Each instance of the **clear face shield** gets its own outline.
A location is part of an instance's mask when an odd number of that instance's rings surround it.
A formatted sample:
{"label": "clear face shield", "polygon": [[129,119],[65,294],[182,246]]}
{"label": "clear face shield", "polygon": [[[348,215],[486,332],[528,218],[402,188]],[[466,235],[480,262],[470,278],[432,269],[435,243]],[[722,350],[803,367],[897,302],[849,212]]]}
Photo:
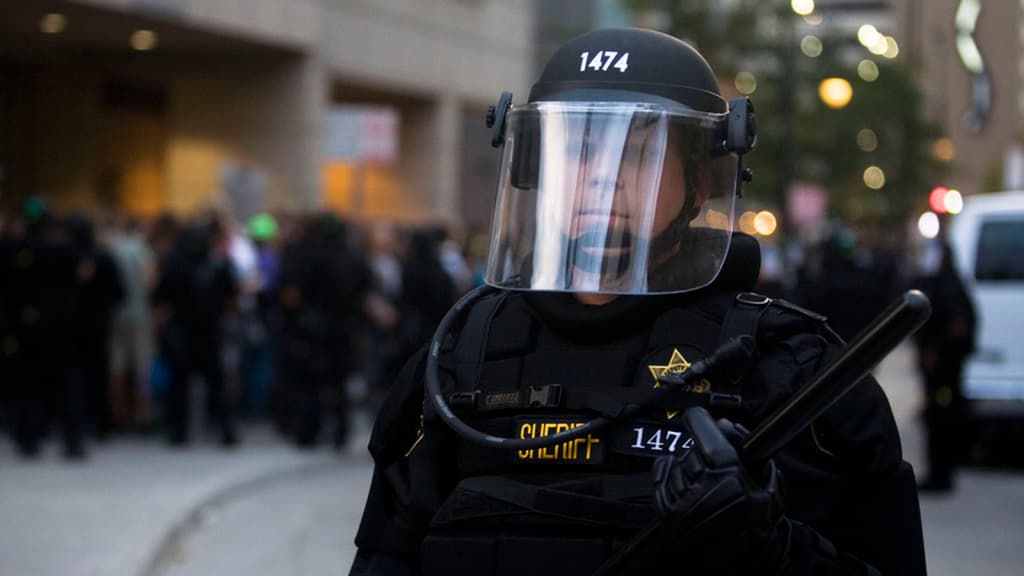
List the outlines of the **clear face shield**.
{"label": "clear face shield", "polygon": [[731,237],[738,168],[737,156],[724,150],[726,114],[709,114],[642,103],[537,102],[509,110],[492,238],[484,280],[490,284],[509,289],[627,294],[673,293],[694,290],[712,282],[722,267]]}

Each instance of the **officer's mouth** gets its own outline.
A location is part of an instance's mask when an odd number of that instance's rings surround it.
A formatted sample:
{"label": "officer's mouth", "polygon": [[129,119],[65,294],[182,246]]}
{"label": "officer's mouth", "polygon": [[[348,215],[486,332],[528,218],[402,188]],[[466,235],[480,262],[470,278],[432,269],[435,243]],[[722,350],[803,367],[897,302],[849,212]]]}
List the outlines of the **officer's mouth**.
{"label": "officer's mouth", "polygon": [[607,229],[600,231],[585,231],[573,239],[577,250],[590,256],[615,257],[631,252],[634,244],[633,235],[627,230],[619,229]]}
{"label": "officer's mouth", "polygon": [[620,233],[628,234],[628,228],[629,216],[626,212],[620,211],[609,212],[608,210],[583,210],[576,216],[576,223],[577,229],[584,230],[607,230],[609,235]]}

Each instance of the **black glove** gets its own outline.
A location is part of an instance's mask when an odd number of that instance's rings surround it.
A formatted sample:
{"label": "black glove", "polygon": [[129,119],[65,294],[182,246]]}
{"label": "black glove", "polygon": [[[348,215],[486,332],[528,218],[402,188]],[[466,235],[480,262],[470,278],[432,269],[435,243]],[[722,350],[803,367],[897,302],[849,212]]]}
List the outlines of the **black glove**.
{"label": "black glove", "polygon": [[706,572],[736,574],[773,574],[779,571],[787,551],[790,524],[784,519],[779,472],[771,460],[757,470],[749,470],[740,459],[736,448],[747,433],[745,429],[727,420],[714,421],[705,408],[695,407],[687,410],[682,420],[693,438],[692,449],[657,458],[654,467],[655,505],[667,529],[686,551],[687,564],[696,563]]}

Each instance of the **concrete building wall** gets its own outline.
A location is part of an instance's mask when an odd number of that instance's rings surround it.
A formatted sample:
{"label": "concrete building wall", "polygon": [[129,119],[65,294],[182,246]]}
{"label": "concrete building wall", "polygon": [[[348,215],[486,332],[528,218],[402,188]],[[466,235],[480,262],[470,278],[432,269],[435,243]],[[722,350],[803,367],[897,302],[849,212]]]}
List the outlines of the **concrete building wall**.
{"label": "concrete building wall", "polygon": [[221,188],[222,169],[232,164],[256,167],[266,173],[269,208],[293,210],[318,206],[320,202],[321,139],[319,126],[324,91],[323,76],[315,59],[301,57],[278,57],[259,61],[229,59],[218,63],[207,63],[202,74],[193,74],[185,70],[177,71],[173,90],[167,158],[168,196],[174,209],[188,211],[201,207],[204,200]]}
{"label": "concrete building wall", "polygon": [[1022,50],[1021,30],[1023,9],[1020,1],[984,2],[977,22],[976,43],[983,56],[992,84],[992,110],[981,132],[973,133],[964,120],[972,93],[972,78],[962,63],[956,49],[955,13],[961,0],[894,0],[901,23],[900,41],[906,56],[918,71],[918,80],[924,94],[927,115],[941,126],[945,135],[953,141],[955,152],[947,182],[936,182],[958,188],[967,194],[985,192],[999,186],[1004,151],[1018,138],[1024,123],[1019,98],[1022,88],[1021,58]]}
{"label": "concrete building wall", "polygon": [[322,6],[333,0],[70,0],[71,2],[124,12],[150,16],[156,19],[174,22],[186,27],[198,26],[213,32],[246,37],[251,40],[302,49],[314,49],[319,40]]}
{"label": "concrete building wall", "polygon": [[[191,211],[209,204],[220,186],[220,175],[224,165],[239,164],[256,167],[267,175],[270,207],[311,210],[320,206],[325,192],[324,115],[334,102],[358,102],[370,91],[376,102],[395,106],[401,115],[400,157],[392,168],[360,168],[342,176],[348,197],[341,204],[358,216],[458,222],[467,206],[461,200],[465,180],[460,176],[466,146],[483,146],[487,139],[465,137],[466,114],[477,115],[504,90],[513,90],[522,101],[533,76],[533,0],[71,0],[74,4],[113,11],[159,28],[160,24],[267,48],[264,52],[235,53],[227,40],[222,50],[160,59],[160,46],[147,56],[166,84],[170,106],[162,130],[151,136],[164,150],[162,170],[166,203],[176,211]],[[371,198],[365,191],[383,189]]]}
{"label": "concrete building wall", "polygon": [[325,59],[333,74],[348,79],[414,92],[444,93],[476,101],[491,101],[501,87],[516,89],[528,86],[531,64],[527,58],[532,52],[532,13],[529,0],[349,0],[325,3],[322,34]]}
{"label": "concrete building wall", "polygon": [[[222,170],[231,164],[260,167],[267,179],[267,205],[272,208],[294,210],[319,206],[321,158],[319,116],[323,110],[324,76],[315,59],[290,56],[277,56],[256,61],[235,58],[205,59],[201,68],[190,58],[149,61],[144,65],[114,60],[92,63],[81,59],[65,60],[38,66],[30,78],[31,107],[25,111],[32,118],[24,164],[9,169],[33,175],[23,181],[23,193],[52,197],[55,205],[69,210],[113,203],[133,212],[152,215],[166,208],[185,213],[221,204]],[[113,90],[145,90],[164,103],[161,110],[140,110],[118,103],[104,104],[113,85]]]}

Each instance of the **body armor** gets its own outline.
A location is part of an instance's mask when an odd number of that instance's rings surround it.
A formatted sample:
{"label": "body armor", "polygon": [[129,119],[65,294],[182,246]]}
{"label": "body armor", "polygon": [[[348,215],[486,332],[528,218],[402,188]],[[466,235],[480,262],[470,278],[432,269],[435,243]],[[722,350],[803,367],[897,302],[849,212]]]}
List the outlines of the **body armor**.
{"label": "body armor", "polygon": [[[615,423],[604,430],[547,448],[509,451],[458,440],[458,480],[449,497],[434,516],[422,549],[424,567],[451,570],[454,559],[472,559],[473,574],[499,573],[521,561],[537,570],[537,556],[568,561],[574,574],[596,570],[612,551],[653,520],[651,466],[654,457],[689,448],[689,438],[678,417],[683,409],[700,403],[717,416],[748,423],[757,417],[750,409],[771,405],[788,390],[746,390],[742,384],[750,363],[736,367],[712,381],[704,380],[668,398],[650,402],[658,377],[686,371],[690,364],[711,354],[723,341],[740,333],[758,335],[758,325],[772,300],[748,293],[725,292],[638,301],[629,321],[620,323],[621,333],[592,334],[601,344],[579,338],[588,331],[551,315],[560,298],[502,292],[482,300],[470,310],[458,335],[450,340],[441,365],[449,406],[466,422],[482,432],[504,437],[533,438],[567,430],[598,416],[615,418],[626,404],[646,404],[639,416]],[[804,327],[819,320],[788,311],[782,315]],[[548,532],[557,539],[536,536]]]}

